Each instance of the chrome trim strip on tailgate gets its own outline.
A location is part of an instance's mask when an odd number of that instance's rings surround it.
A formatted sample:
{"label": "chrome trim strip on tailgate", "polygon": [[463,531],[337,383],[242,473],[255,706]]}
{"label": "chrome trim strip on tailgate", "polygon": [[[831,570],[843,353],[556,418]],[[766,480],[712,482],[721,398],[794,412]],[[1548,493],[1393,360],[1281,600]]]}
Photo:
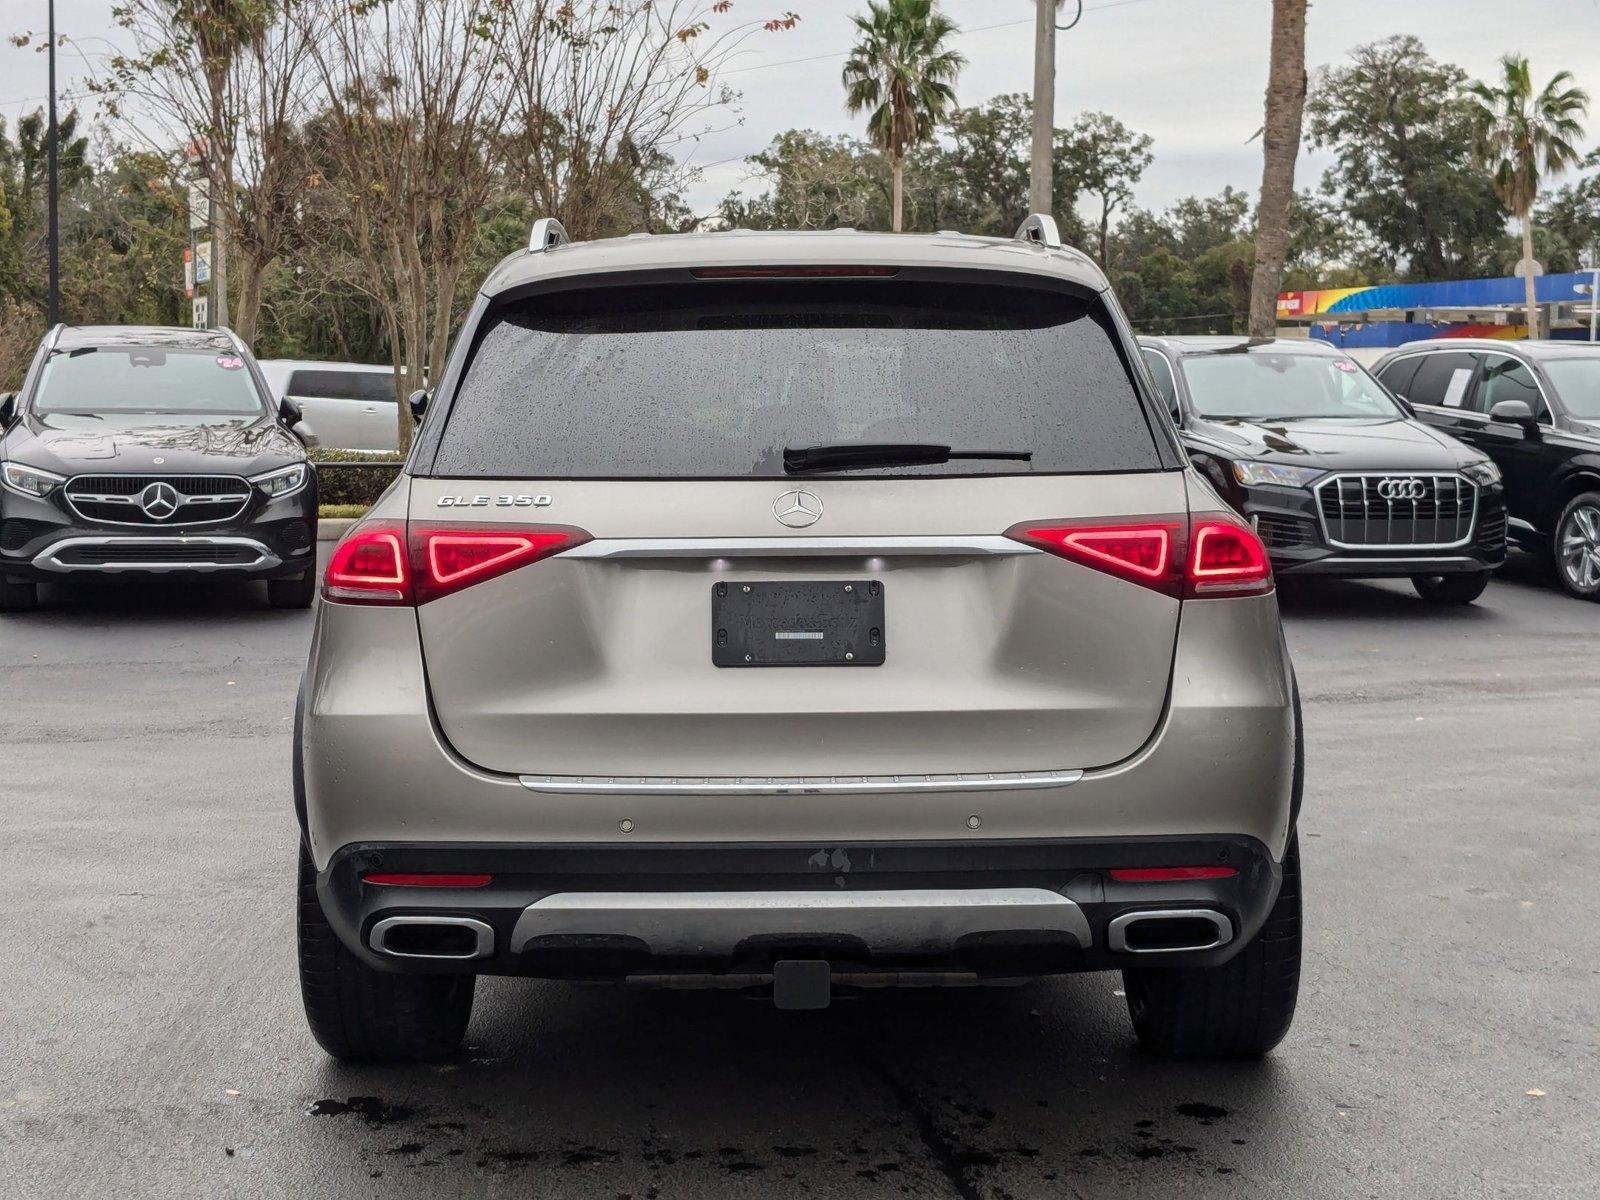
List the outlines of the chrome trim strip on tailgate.
{"label": "chrome trim strip on tailgate", "polygon": [[511,936],[511,952],[522,953],[531,941],[542,937],[615,936],[637,938],[655,955],[727,955],[748,938],[801,935],[858,937],[873,951],[923,951],[948,947],[969,934],[1003,931],[1045,931],[1069,935],[1084,949],[1093,944],[1088,922],[1077,903],[1043,888],[975,888],[705,892],[575,892],[550,894],[524,909]]}
{"label": "chrome trim strip on tailgate", "polygon": [[616,558],[844,556],[926,555],[933,556],[1007,556],[1042,553],[1038,548],[997,535],[948,536],[911,535],[882,537],[785,537],[629,538],[592,540],[565,552],[558,557],[611,559]]}
{"label": "chrome trim strip on tailgate", "polygon": [[552,793],[595,793],[617,795],[764,795],[813,794],[819,795],[1018,790],[1066,787],[1079,781],[1084,771],[1074,769],[1056,771],[923,775],[767,777],[627,777],[520,775],[521,784],[532,791]]}

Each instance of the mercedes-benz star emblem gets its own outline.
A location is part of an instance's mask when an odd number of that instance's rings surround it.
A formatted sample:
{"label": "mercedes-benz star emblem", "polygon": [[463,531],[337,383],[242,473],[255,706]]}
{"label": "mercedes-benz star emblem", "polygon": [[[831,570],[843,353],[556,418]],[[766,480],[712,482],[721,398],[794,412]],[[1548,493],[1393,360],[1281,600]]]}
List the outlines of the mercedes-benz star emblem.
{"label": "mercedes-benz star emblem", "polygon": [[166,520],[175,513],[180,503],[179,493],[171,484],[164,482],[156,482],[149,485],[140,493],[138,502],[143,512],[154,521]]}
{"label": "mercedes-benz star emblem", "polygon": [[814,492],[796,489],[784,492],[773,502],[773,512],[779,522],[790,528],[801,528],[809,526],[819,520],[823,512],[823,502]]}

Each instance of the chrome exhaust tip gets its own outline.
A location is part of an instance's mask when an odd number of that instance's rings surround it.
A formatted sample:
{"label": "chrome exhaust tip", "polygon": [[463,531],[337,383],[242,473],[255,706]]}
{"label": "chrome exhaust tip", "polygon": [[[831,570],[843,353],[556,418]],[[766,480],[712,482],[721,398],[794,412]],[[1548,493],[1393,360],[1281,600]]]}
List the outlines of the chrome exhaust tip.
{"label": "chrome exhaust tip", "polygon": [[368,946],[377,953],[404,959],[460,961],[489,957],[494,953],[495,937],[493,928],[483,921],[468,917],[417,915],[387,917],[374,924],[368,936]]}
{"label": "chrome exhaust tip", "polygon": [[1112,919],[1107,927],[1107,944],[1110,951],[1133,954],[1152,954],[1205,951],[1220,948],[1233,940],[1234,933],[1232,923],[1225,915],[1209,909],[1183,909],[1179,910],[1151,910],[1126,913]]}

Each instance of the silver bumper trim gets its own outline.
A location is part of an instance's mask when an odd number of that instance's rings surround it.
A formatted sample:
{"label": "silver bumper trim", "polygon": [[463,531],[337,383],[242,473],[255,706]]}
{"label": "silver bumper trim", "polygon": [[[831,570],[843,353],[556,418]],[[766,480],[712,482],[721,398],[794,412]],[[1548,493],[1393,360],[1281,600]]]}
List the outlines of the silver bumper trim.
{"label": "silver bumper trim", "polygon": [[999,535],[939,536],[910,535],[883,537],[828,537],[812,536],[596,539],[562,553],[563,558],[650,558],[872,556],[1008,556],[1042,553],[1039,549]]}
{"label": "silver bumper trim", "polygon": [[653,795],[782,795],[801,794],[830,795],[1022,790],[1066,787],[1081,780],[1082,769],[1051,771],[921,775],[769,777],[624,777],[520,775],[521,785],[535,792],[570,794]]}
{"label": "silver bumper trim", "polygon": [[[280,565],[282,560],[261,542],[250,538],[216,535],[189,535],[158,537],[114,535],[71,537],[53,543],[33,558],[32,565],[43,570],[65,573],[80,572],[114,573],[118,572],[209,571],[252,569],[268,569]],[[150,551],[147,559],[101,563],[82,563],[64,562],[58,557],[62,551],[77,547],[106,545],[137,547]],[[246,562],[188,561],[161,558],[162,549],[178,546],[242,547],[255,551],[256,559]]]}
{"label": "silver bumper trim", "polygon": [[564,893],[550,895],[523,910],[512,933],[511,951],[521,954],[535,938],[571,936],[618,936],[639,939],[656,955],[725,956],[751,938],[809,935],[859,938],[871,951],[932,953],[951,948],[960,938],[977,933],[1022,931],[1064,934],[1088,949],[1092,939],[1088,921],[1076,903],[1050,890],[1033,888],[820,891]]}

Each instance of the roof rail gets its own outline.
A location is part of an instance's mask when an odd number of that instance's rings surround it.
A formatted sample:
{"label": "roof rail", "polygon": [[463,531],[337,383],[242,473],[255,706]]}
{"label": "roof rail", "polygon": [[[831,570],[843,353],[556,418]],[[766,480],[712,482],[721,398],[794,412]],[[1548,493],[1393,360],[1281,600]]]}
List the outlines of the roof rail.
{"label": "roof rail", "polygon": [[1057,225],[1052,216],[1044,213],[1031,213],[1020,225],[1014,236],[1015,240],[1037,243],[1049,248],[1060,248],[1062,243]]}
{"label": "roof rail", "polygon": [[56,324],[49,332],[46,341],[47,349],[52,352],[57,348],[61,336],[66,326],[64,322]]}
{"label": "roof rail", "polygon": [[570,242],[570,237],[562,224],[556,218],[546,217],[538,220],[533,224],[527,248],[529,252],[542,252]]}

